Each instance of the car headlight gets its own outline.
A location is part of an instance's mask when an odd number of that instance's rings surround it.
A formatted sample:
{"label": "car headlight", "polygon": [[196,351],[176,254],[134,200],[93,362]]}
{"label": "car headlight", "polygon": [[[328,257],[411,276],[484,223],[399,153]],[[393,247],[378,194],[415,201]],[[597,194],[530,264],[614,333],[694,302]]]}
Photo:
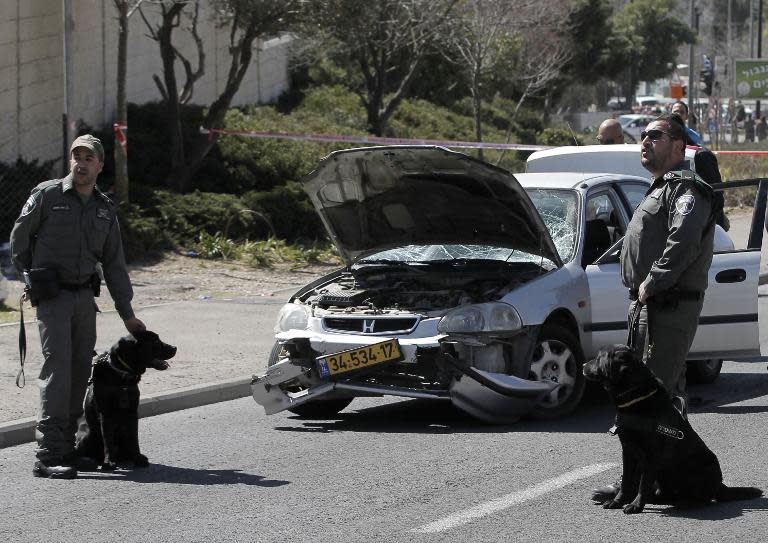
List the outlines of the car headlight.
{"label": "car headlight", "polygon": [[513,306],[502,302],[491,302],[491,303],[467,305],[454,309],[441,318],[437,328],[439,332],[449,334],[486,333],[513,332],[522,328],[521,318]]}
{"label": "car headlight", "polygon": [[302,305],[291,303],[286,303],[281,309],[278,315],[276,324],[273,330],[277,333],[292,330],[303,330],[307,329],[309,316],[309,312],[307,307]]}

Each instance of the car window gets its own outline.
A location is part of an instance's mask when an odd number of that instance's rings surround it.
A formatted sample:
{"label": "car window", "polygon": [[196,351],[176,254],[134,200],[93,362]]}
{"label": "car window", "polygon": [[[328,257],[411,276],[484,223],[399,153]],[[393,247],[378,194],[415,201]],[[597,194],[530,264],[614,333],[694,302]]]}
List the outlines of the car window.
{"label": "car window", "polygon": [[562,262],[569,262],[575,255],[578,211],[578,199],[576,193],[572,191],[551,189],[529,188],[526,191],[544,222],[556,247]]}
{"label": "car window", "polygon": [[630,215],[633,213],[644,197],[648,189],[648,185],[635,184],[629,183],[624,183],[620,185],[621,190],[628,201],[630,205]]}
{"label": "car window", "polygon": [[624,235],[624,228],[620,219],[620,214],[617,209],[618,203],[615,195],[611,195],[611,190],[603,190],[588,196],[585,208],[585,216],[584,237],[582,253],[582,265],[585,266],[592,263],[614,243]]}

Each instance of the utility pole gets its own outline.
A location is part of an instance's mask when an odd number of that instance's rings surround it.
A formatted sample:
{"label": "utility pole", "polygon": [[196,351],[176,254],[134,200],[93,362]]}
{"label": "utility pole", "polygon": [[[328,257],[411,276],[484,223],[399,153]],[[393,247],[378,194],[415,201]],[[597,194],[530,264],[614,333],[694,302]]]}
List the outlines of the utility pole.
{"label": "utility pole", "polygon": [[[761,58],[762,52],[762,38],[763,16],[763,0],[759,0],[758,7],[758,16],[757,41],[757,58]],[[760,118],[760,100],[756,100],[756,105],[755,114],[757,118]]]}
{"label": "utility pole", "polygon": [[[689,64],[688,89],[687,89],[689,109],[696,113],[697,118],[701,119],[700,113],[697,109],[696,99],[698,83],[698,78],[695,74],[694,66],[695,62],[694,49],[694,43],[689,44]],[[690,25],[691,29],[695,29],[696,23],[695,0],[690,0]]]}
{"label": "utility pole", "polygon": [[62,169],[63,175],[67,175],[69,170],[69,144],[74,138],[74,124],[71,119],[72,111],[72,64],[73,60],[72,43],[72,9],[71,0],[63,0],[62,6],[63,12],[63,68],[64,90],[62,124],[63,139],[62,146],[62,156],[63,160]]}

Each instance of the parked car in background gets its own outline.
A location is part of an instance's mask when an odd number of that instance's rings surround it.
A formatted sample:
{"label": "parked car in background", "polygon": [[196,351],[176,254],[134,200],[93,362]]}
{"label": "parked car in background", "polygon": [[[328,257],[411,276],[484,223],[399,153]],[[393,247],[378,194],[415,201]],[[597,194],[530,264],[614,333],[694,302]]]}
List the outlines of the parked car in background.
{"label": "parked car in background", "polygon": [[[437,147],[395,146],[334,151],[302,182],[346,265],[301,289],[281,309],[276,326],[276,341],[265,373],[252,379],[252,396],[270,414],[287,409],[302,416],[329,416],[348,406],[354,397],[386,395],[447,401],[483,421],[509,423],[525,415],[544,418],[565,416],[577,406],[585,389],[581,365],[603,345],[626,340],[627,294],[619,279],[618,252],[631,213],[648,186],[648,179],[624,174],[551,173],[514,175],[468,156]],[[712,267],[703,324],[692,349],[701,359],[758,355],[757,292],[760,250],[717,254]]]}
{"label": "parked car in background", "polygon": [[631,141],[627,141],[627,143],[639,143],[640,138],[640,134],[646,127],[650,123],[657,117],[656,115],[636,114],[626,114],[624,115],[620,115],[617,119],[621,125],[626,138],[627,134],[631,137]]}

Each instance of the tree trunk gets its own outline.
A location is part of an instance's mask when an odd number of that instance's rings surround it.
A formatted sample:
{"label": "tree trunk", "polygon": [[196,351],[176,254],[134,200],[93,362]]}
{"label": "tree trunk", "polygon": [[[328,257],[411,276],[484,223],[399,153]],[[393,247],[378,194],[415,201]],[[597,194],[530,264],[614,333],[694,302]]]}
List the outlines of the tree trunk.
{"label": "tree trunk", "polygon": [[166,93],[170,146],[170,171],[167,181],[169,188],[182,193],[187,192],[190,182],[185,157],[185,151],[181,121],[181,117],[178,88],[176,79],[174,66],[176,57],[172,42],[172,33],[174,26],[173,22],[183,8],[185,4],[174,4],[163,16],[163,23],[158,32],[158,38],[163,68],[163,77]]}
{"label": "tree trunk", "polygon": [[[117,6],[119,13],[119,34],[117,68],[117,100],[116,123],[127,124],[126,84],[127,62],[128,13],[128,5],[126,1],[118,1]],[[129,199],[129,183],[127,165],[127,157],[121,146],[117,133],[114,133],[114,141],[115,178],[114,189],[114,198],[119,203],[127,203]]]}
{"label": "tree trunk", "polygon": [[[471,87],[475,135],[476,142],[482,142],[482,104],[480,92],[480,87],[479,72],[475,72],[473,75],[473,79]],[[483,148],[478,148],[478,158],[482,160],[484,159]]]}

